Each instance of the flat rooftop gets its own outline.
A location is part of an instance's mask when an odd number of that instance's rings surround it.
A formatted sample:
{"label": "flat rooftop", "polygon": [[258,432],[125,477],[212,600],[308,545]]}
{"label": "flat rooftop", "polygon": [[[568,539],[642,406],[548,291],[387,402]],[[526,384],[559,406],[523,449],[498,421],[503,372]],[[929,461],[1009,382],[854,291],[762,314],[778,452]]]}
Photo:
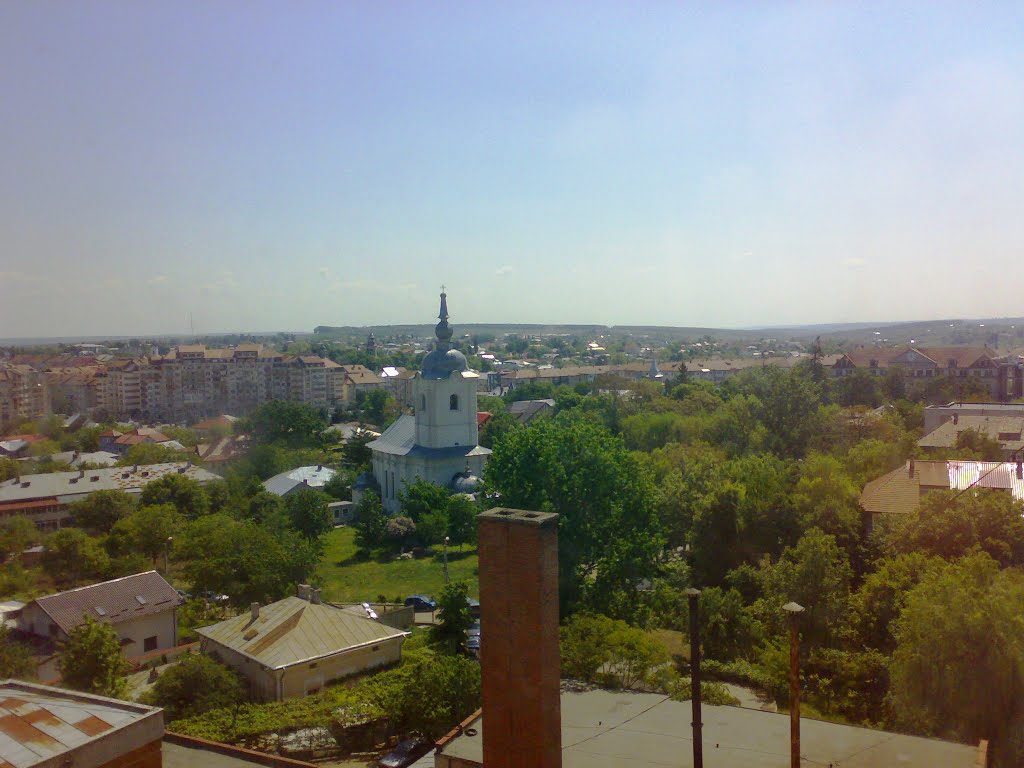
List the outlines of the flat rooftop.
{"label": "flat rooftop", "polygon": [[[660,768],[664,766],[692,766],[691,702],[670,701],[663,695],[622,691],[562,692],[562,755],[564,768],[611,768],[629,764],[632,768]],[[896,766],[903,768],[976,768],[978,747],[802,718],[801,723],[801,757],[809,765],[873,768]],[[703,705],[702,710],[705,763],[716,768],[789,768],[789,715],[744,708]],[[472,736],[462,733],[443,746],[441,754],[482,764],[483,715],[468,726],[477,732]]]}

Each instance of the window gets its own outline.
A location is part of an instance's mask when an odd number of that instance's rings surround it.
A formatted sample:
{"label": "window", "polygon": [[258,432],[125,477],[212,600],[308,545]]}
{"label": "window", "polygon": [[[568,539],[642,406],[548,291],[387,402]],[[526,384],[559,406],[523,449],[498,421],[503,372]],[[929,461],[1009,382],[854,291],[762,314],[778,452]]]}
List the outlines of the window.
{"label": "window", "polygon": [[449,403],[450,410],[455,411],[459,410],[459,404],[458,395],[452,394],[450,397]]}
{"label": "window", "polygon": [[151,636],[144,639],[144,646],[143,648],[144,652],[147,652],[156,650],[158,646],[158,636]]}
{"label": "window", "polygon": [[426,409],[426,400],[425,395],[421,395],[421,410],[425,411]]}

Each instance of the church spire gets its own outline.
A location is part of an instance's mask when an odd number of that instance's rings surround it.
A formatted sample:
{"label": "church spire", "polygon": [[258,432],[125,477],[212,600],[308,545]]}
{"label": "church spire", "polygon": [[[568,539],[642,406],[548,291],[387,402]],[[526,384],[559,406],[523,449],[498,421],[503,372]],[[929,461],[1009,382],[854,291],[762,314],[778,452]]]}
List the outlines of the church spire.
{"label": "church spire", "polygon": [[445,287],[442,286],[440,297],[439,323],[435,327],[435,334],[438,340],[438,349],[447,349],[453,332],[448,323],[449,317],[446,298]]}

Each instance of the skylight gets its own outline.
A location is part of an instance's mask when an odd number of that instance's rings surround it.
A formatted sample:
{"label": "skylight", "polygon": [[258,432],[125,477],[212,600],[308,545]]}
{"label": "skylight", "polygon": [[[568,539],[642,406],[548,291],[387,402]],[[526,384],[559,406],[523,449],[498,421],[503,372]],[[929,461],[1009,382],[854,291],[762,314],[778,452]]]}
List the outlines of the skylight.
{"label": "skylight", "polygon": [[143,596],[139,595],[138,594],[135,598],[141,606],[142,605],[147,605],[147,601]]}

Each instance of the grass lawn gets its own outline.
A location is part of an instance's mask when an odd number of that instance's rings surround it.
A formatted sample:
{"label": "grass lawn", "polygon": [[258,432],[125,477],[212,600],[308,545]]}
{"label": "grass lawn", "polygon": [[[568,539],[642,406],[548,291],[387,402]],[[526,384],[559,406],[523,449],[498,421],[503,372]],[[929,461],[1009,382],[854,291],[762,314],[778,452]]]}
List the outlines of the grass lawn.
{"label": "grass lawn", "polygon": [[[395,560],[392,555],[366,559],[360,558],[354,540],[355,532],[353,528],[343,527],[332,531],[324,537],[325,549],[318,573],[321,578],[324,599],[334,602],[374,601],[382,593],[389,601],[414,594],[423,594],[437,599],[444,585],[443,553],[440,547],[433,553],[417,559]],[[467,581],[472,597],[478,597],[477,553],[475,548],[464,546],[461,554],[457,547],[450,547],[448,555],[450,581]]]}

